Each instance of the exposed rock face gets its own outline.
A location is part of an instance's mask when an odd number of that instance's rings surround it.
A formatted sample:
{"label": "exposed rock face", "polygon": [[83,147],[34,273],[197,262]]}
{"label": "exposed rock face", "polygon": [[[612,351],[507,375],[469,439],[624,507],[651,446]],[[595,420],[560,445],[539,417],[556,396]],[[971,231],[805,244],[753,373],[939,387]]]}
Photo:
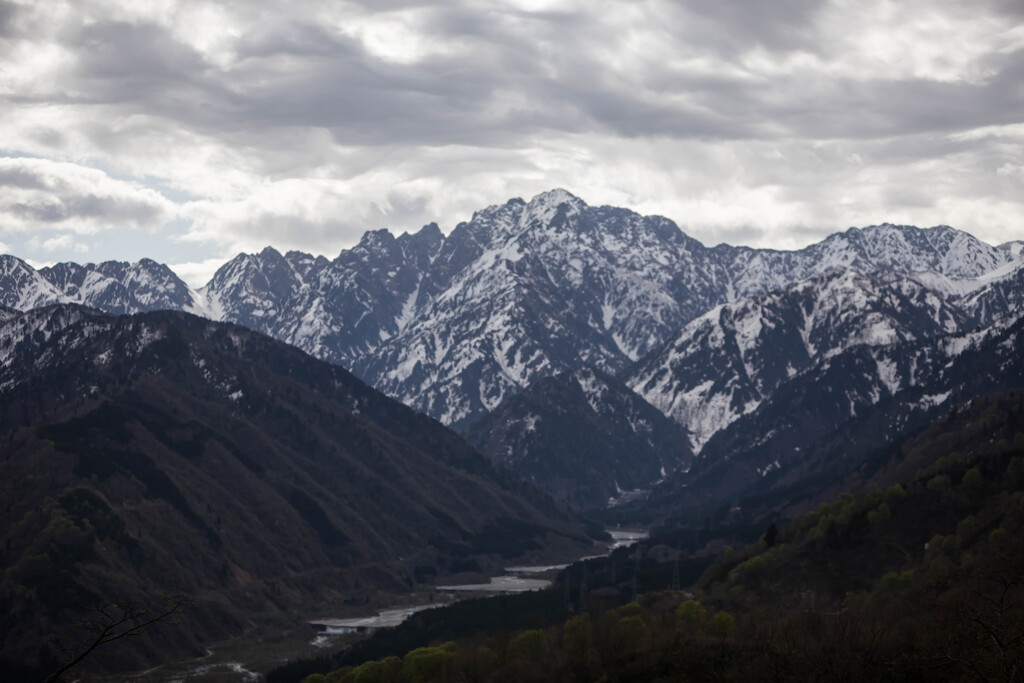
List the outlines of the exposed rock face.
{"label": "exposed rock face", "polygon": [[931,338],[961,330],[972,316],[912,279],[869,277],[851,270],[835,270],[825,275],[806,280],[772,293],[716,307],[681,328],[663,348],[631,367],[624,377],[627,384],[654,406],[692,431],[694,449],[699,451],[712,436],[755,409],[785,383],[847,349],[861,345],[874,347]]}
{"label": "exposed rock face", "polygon": [[830,482],[854,470],[867,459],[885,453],[957,405],[994,392],[1007,391],[1024,386],[1024,315],[1021,311],[979,330],[879,345],[859,344],[833,354],[781,385],[755,408],[712,436],[690,470],[654,492],[650,503],[656,508],[676,510],[739,500],[745,495],[774,500],[780,504],[796,496],[811,495]]}

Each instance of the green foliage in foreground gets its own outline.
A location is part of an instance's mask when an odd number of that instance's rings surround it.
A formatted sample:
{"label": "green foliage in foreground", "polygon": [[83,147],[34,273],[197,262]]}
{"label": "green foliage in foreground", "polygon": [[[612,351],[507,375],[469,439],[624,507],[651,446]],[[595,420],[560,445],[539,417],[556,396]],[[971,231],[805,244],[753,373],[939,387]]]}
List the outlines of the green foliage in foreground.
{"label": "green foliage in foreground", "polygon": [[576,614],[558,626],[517,632],[494,632],[414,650],[402,658],[392,657],[309,677],[307,682],[350,683],[397,681],[448,682],[491,681],[497,683],[520,681],[820,680],[839,681],[888,680],[1012,680],[1024,662],[1020,634],[1024,625],[1024,554],[1019,543],[1010,554],[982,544],[974,548],[969,559],[943,578],[916,571],[886,573],[870,591],[849,595],[842,606],[786,607],[763,605],[726,611],[722,600],[708,595],[702,601],[674,591],[641,595],[641,602],[599,613]]}

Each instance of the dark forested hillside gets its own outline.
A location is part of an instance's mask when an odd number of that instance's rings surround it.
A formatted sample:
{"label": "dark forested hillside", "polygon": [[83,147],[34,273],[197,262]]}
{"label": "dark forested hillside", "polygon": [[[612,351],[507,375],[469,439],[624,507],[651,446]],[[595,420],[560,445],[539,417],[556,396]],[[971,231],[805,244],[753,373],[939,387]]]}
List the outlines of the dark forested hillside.
{"label": "dark forested hillside", "polygon": [[111,669],[139,668],[167,658],[201,654],[203,645],[274,619],[281,628],[307,617],[338,615],[355,606],[377,605],[385,594],[411,591],[419,578],[497,567],[502,562],[577,553],[589,547],[590,540],[551,499],[499,472],[463,440],[433,420],[380,395],[344,370],[243,328],[170,312],[113,318],[73,307],[54,307],[6,320],[6,361],[0,376],[0,488],[2,492],[2,660],[51,667],[61,656],[47,638],[69,641],[80,635],[70,625],[94,609],[126,600],[148,605],[166,591],[191,602],[178,627],[165,625],[121,648],[111,646],[96,654],[94,664]]}
{"label": "dark forested hillside", "polygon": [[625,491],[646,489],[690,464],[692,455],[685,430],[667,418],[620,382],[593,368],[582,368],[553,377],[540,380],[502,402],[497,408],[467,428],[466,437],[495,463],[532,482],[573,507],[584,509],[603,508]]}

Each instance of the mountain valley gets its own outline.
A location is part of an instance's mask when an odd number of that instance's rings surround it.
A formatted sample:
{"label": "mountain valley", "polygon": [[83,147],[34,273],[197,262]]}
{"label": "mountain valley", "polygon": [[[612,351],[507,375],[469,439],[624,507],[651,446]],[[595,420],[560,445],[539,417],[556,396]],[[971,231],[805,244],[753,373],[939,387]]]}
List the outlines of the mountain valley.
{"label": "mountain valley", "polygon": [[[55,264],[38,270],[13,255],[0,256],[0,476],[6,501],[2,603],[10,615],[0,659],[51,669],[60,657],[46,637],[73,638],[70,623],[96,605],[167,592],[190,597],[185,629],[168,626],[95,658],[93,671],[137,670],[168,659],[196,656],[215,640],[290,628],[303,617],[362,613],[459,577],[478,579],[512,562],[549,564],[595,553],[602,523],[653,527],[650,562],[669,574],[673,551],[702,572],[717,554],[892,470],[895,458],[945,422],[977,437],[961,414],[983,411],[977,402],[1024,388],[1024,252],[1019,241],[993,247],[953,228],[882,225],[846,230],[795,252],[702,244],[667,219],[586,203],[561,189],[484,208],[445,235],[435,223],[399,236],[377,229],[334,259],[268,248],[235,257],[197,290],[156,261]],[[702,585],[725,608],[723,568],[732,560],[720,559]],[[607,568],[618,600],[630,586],[616,583],[616,561]],[[1009,422],[998,437],[1017,443]],[[906,488],[921,478],[900,470]]]}

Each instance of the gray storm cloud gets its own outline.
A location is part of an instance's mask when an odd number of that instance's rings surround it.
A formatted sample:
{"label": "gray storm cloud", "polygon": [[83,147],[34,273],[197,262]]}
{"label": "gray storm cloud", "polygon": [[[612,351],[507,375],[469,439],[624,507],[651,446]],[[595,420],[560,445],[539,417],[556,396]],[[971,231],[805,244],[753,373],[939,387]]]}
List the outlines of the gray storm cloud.
{"label": "gray storm cloud", "polygon": [[[414,229],[435,219],[447,230],[481,206],[563,185],[593,203],[615,203],[673,218],[697,238],[795,246],[845,226],[888,220],[923,224],[952,223],[993,242],[1021,237],[1024,141],[1024,33],[1020,3],[927,1],[850,3],[795,0],[774,3],[713,1],[437,3],[206,3],[126,4],[48,1],[39,4],[0,2],[0,147],[11,156],[53,160],[47,187],[29,186],[39,178],[23,168],[5,171],[0,217],[19,230],[38,224],[153,227],[178,215],[190,223],[184,240],[224,252],[267,244],[334,254],[368,228]],[[150,190],[156,183],[185,199]]]}
{"label": "gray storm cloud", "polygon": [[134,183],[116,180],[101,171],[72,164],[32,158],[0,158],[0,216],[4,216],[3,229],[11,231],[30,231],[36,228],[59,229],[82,233],[90,233],[106,228],[127,226],[145,230],[153,230],[172,218],[174,209],[173,204],[153,190]]}

